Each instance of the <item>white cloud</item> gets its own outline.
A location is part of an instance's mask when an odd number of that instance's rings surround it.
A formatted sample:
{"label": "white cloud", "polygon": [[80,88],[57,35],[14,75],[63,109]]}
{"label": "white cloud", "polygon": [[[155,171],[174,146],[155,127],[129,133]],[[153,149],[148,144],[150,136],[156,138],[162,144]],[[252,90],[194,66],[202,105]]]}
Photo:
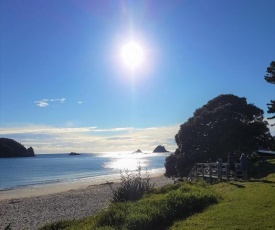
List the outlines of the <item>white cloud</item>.
{"label": "white cloud", "polygon": [[65,103],[66,98],[62,98],[58,99],[48,99],[53,102],[57,101],[61,103]]}
{"label": "white cloud", "polygon": [[14,127],[4,128],[0,128],[0,133],[1,135],[10,134],[31,134],[29,133],[38,134],[47,134],[51,135],[63,133],[82,133],[94,131],[97,128],[95,127],[63,127],[59,128],[59,127],[46,126],[28,125],[30,126],[20,127]]}
{"label": "white cloud", "polygon": [[65,103],[66,98],[61,98],[59,99],[43,99],[38,101],[34,101],[34,105],[35,104],[39,107],[45,107],[50,105],[50,102],[54,102]]}
{"label": "white cloud", "polygon": [[107,152],[123,152],[127,151],[130,152],[139,149],[150,152],[158,145],[164,145],[168,150],[173,151],[175,150],[176,146],[174,139],[175,134],[179,131],[179,125],[163,127],[135,128],[122,128],[100,129],[96,127],[55,127],[40,125],[29,125],[22,127],[14,127],[0,128],[0,135],[5,137],[14,139],[27,147],[32,146],[36,153],[61,153],[74,151],[77,152],[88,152],[92,153]]}
{"label": "white cloud", "polygon": [[83,102],[81,101],[79,101],[78,104],[83,104]]}
{"label": "white cloud", "polygon": [[39,107],[45,107],[49,105],[48,101],[47,103],[48,100],[46,99],[42,99],[44,100],[38,101],[33,102]]}

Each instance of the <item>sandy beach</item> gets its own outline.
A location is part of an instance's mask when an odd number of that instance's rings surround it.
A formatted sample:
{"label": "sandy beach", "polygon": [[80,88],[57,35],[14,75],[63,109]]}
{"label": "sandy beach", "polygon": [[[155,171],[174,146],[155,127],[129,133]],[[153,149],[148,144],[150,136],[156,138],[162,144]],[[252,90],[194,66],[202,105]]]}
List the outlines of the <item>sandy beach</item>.
{"label": "sandy beach", "polygon": [[[37,229],[45,224],[67,219],[78,219],[89,216],[108,206],[108,205],[112,196],[111,188],[106,183],[106,181],[113,182],[113,188],[119,185],[120,177],[112,177],[108,178],[104,177],[96,180],[88,180],[47,185],[34,187],[30,187],[19,189],[0,191],[0,229],[4,229],[9,224],[11,224],[11,230],[20,230],[24,229],[31,230]],[[173,182],[173,180],[164,177],[163,174],[158,173],[156,174],[150,174],[151,182],[155,184],[155,187],[159,187]]]}

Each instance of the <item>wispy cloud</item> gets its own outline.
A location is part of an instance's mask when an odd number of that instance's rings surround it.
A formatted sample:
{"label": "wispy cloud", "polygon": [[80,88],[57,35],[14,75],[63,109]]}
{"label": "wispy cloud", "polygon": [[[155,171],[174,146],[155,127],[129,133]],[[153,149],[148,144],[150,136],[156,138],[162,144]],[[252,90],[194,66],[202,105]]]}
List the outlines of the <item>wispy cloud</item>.
{"label": "wispy cloud", "polygon": [[30,126],[20,127],[16,127],[0,128],[0,133],[1,135],[10,134],[24,134],[28,133],[41,134],[51,134],[70,133],[82,133],[94,131],[97,128],[95,127],[60,127],[62,128],[56,127],[46,126],[28,125]]}
{"label": "wispy cloud", "polygon": [[138,149],[145,151],[151,151],[158,145],[164,145],[169,150],[174,151],[176,147],[174,139],[175,134],[178,133],[179,125],[163,127],[134,128],[130,127],[120,128],[102,129],[95,127],[55,127],[40,125],[26,125],[28,126],[14,127],[0,127],[0,136],[2,136],[14,139],[27,147],[32,146],[36,153],[50,153],[69,152],[73,151],[78,152],[91,152],[95,153],[104,152],[114,152],[135,151]]}
{"label": "wispy cloud", "polygon": [[38,101],[34,101],[34,105],[35,104],[39,107],[46,107],[50,105],[50,103],[55,102],[61,103],[65,103],[66,98],[61,98],[57,99],[43,99]]}
{"label": "wispy cloud", "polygon": [[65,103],[66,98],[61,98],[59,99],[49,99],[49,101],[54,102],[55,102]]}
{"label": "wispy cloud", "polygon": [[42,100],[33,102],[39,107],[45,107],[49,105],[48,100],[49,99],[44,99]]}

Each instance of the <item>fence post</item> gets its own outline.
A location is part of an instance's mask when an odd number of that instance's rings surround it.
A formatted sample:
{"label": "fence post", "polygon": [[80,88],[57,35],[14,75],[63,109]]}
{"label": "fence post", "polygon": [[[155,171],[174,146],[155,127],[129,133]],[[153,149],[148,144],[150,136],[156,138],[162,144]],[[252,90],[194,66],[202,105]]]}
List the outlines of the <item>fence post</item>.
{"label": "fence post", "polygon": [[227,181],[229,181],[229,175],[228,164],[226,164],[226,173]]}
{"label": "fence post", "polygon": [[212,167],[210,162],[209,164],[209,168],[208,166],[209,170],[209,173],[210,181],[212,181]]}

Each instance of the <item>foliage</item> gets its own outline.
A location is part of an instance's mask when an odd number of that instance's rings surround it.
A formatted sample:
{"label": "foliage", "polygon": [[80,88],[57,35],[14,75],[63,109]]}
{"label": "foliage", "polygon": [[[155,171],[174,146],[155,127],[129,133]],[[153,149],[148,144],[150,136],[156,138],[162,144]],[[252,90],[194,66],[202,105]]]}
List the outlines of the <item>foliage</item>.
{"label": "foliage", "polygon": [[274,174],[275,176],[275,159],[271,159],[267,161],[262,162],[264,161],[249,162],[250,164],[248,168],[250,177],[257,179],[260,179],[267,176],[271,174]]}
{"label": "foliage", "polygon": [[110,184],[109,184],[112,190],[113,194],[113,202],[132,201],[140,199],[147,192],[154,187],[154,184],[152,184],[151,185],[149,176],[146,172],[146,177],[142,179],[141,172],[141,166],[138,166],[138,172],[135,174],[131,174],[127,169],[125,172],[125,176],[121,171],[121,182],[120,186],[116,189],[113,189],[112,185]]}
{"label": "foliage", "polygon": [[[266,71],[267,73],[264,78],[265,78],[265,79],[268,83],[275,84],[275,61],[273,61],[271,62],[269,67],[267,67],[267,71]],[[275,100],[271,100],[270,103],[266,104],[268,105],[268,110],[267,112],[271,114],[275,114]],[[275,118],[275,115],[271,117],[268,119],[272,119]]]}
{"label": "foliage", "polygon": [[267,67],[267,72],[266,70],[267,74],[265,75],[265,79],[268,83],[275,84],[275,61],[273,61],[271,62],[269,67]]}
{"label": "foliage", "polygon": [[30,156],[34,156],[34,152],[31,146],[29,149],[27,149],[21,144],[12,139],[6,138],[0,138],[0,158],[3,157],[15,157],[26,156],[26,157]]}
{"label": "foliage", "polygon": [[175,137],[176,142],[178,147],[175,152],[166,158],[165,165],[166,171],[165,175],[168,177],[183,177],[188,175],[195,162],[207,162],[215,161],[220,157],[226,163],[228,153],[233,152],[239,154],[243,152],[248,153],[257,150],[259,146],[267,148],[272,144],[273,140],[263,116],[263,111],[254,105],[247,103],[246,98],[241,98],[231,94],[226,95],[221,95],[211,100],[205,105],[195,111],[193,117],[189,118],[188,121],[181,125],[179,130]]}
{"label": "foliage", "polygon": [[209,190],[185,183],[187,184],[180,185],[178,189],[171,188],[171,190],[167,189],[166,193],[160,194],[151,193],[139,201],[133,202],[113,203],[108,210],[101,213],[98,222],[98,226],[110,226],[116,229],[164,229],[175,220],[180,218],[184,218],[193,214],[201,211],[209,205],[217,202],[217,198]]}

